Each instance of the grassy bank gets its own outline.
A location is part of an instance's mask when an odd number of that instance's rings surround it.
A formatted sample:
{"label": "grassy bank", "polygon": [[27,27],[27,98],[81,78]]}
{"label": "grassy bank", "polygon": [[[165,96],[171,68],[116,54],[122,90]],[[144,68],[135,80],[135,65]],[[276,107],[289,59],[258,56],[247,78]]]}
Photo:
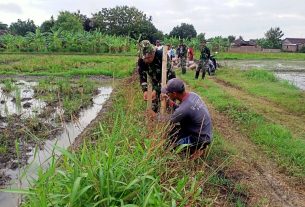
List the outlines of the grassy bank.
{"label": "grassy bank", "polygon": [[135,67],[135,56],[109,56],[105,55],[101,56],[81,55],[56,55],[46,54],[36,55],[26,54],[0,54],[0,74],[5,75],[5,74],[22,75],[54,75],[58,76],[85,75],[102,75],[118,77],[125,77],[131,74]]}
{"label": "grassy bank", "polygon": [[279,80],[276,77],[273,73],[265,70],[254,69],[245,71],[241,71],[237,69],[227,68],[222,68],[217,74],[217,78],[224,80],[234,87],[241,88],[251,94],[258,97],[262,97],[267,100],[271,101],[285,108],[291,112],[300,115],[305,115],[305,92],[298,89],[287,81]]}
{"label": "grassy bank", "polygon": [[[245,193],[245,189],[240,184],[235,183],[219,173],[224,168],[228,165],[234,152],[224,140],[216,133],[214,137],[214,142],[206,159],[195,162],[191,162],[172,151],[164,148],[166,138],[165,123],[159,123],[147,126],[144,114],[145,109],[138,83],[124,85],[113,97],[113,104],[95,132],[77,152],[71,152],[58,148],[63,153],[62,161],[58,167],[53,161],[50,168],[44,171],[40,171],[38,180],[32,183],[32,187],[26,193],[27,202],[22,206],[155,206],[198,206],[207,206],[221,203],[229,205],[243,206],[246,202],[238,196]],[[221,189],[226,189],[226,196],[219,196]]]}
{"label": "grassy bank", "polygon": [[[263,117],[263,115],[257,113],[245,106],[243,102],[238,99],[231,96],[222,89],[212,80],[207,79],[203,81],[197,80],[193,80],[193,73],[189,73],[183,77],[201,96],[205,96],[212,105],[219,111],[228,115],[232,119],[241,127],[243,132],[256,144],[259,145],[263,152],[275,160],[282,169],[291,175],[296,177],[304,182],[305,174],[305,141],[292,136],[291,132],[283,126],[270,122]],[[277,86],[282,84],[282,83],[270,82],[266,83],[265,76],[260,77],[262,78],[253,78],[258,82],[265,84],[265,88],[269,87],[269,84]],[[296,93],[298,93],[298,89],[291,89],[292,93],[286,96],[292,96]],[[252,76],[251,75],[251,71],[245,74]],[[246,80],[244,84],[248,83]],[[218,73],[222,73],[219,70]],[[284,83],[284,87],[287,83]],[[272,96],[276,98],[276,95]],[[251,85],[251,78],[250,83]]]}

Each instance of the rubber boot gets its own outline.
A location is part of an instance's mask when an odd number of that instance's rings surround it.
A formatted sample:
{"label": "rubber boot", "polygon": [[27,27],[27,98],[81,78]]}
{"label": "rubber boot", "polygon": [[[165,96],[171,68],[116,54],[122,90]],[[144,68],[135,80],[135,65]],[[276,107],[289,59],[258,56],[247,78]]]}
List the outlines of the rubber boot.
{"label": "rubber boot", "polygon": [[204,79],[206,74],[206,73],[205,69],[202,74],[202,79]]}
{"label": "rubber boot", "polygon": [[184,67],[182,67],[182,74],[186,74],[186,68]]}
{"label": "rubber boot", "polygon": [[198,79],[200,71],[196,71],[195,75],[195,79]]}

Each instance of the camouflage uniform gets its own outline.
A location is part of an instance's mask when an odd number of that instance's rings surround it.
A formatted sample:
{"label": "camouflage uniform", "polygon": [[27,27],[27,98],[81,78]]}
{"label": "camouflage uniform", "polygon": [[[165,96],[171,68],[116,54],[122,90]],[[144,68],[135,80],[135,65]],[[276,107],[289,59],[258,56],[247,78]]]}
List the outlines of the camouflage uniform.
{"label": "camouflage uniform", "polygon": [[200,71],[201,69],[202,71],[202,79],[206,78],[205,77],[206,71],[207,69],[210,56],[210,51],[208,47],[204,46],[201,50],[200,60],[198,66],[196,70],[195,79],[199,79],[198,78]]}
{"label": "camouflage uniform", "polygon": [[[143,40],[140,44],[139,56],[138,63],[138,71],[140,79],[140,82],[142,89],[143,92],[147,91],[147,87],[148,79],[149,77],[152,84],[153,91],[154,90],[155,90],[157,94],[157,99],[153,102],[153,106],[152,106],[154,111],[158,111],[159,107],[159,100],[161,91],[162,69],[162,65],[163,49],[159,50],[155,50],[154,46],[150,44],[148,40]],[[167,59],[167,80],[169,80],[176,77],[171,65],[169,56]],[[152,53],[150,52],[155,52],[155,56],[152,63],[149,64],[144,62],[143,58],[144,58],[145,54]]]}
{"label": "camouflage uniform", "polygon": [[181,43],[178,48],[178,58],[180,58],[180,65],[182,70],[182,74],[185,74],[186,72],[186,67],[187,51],[187,46],[181,42]]}

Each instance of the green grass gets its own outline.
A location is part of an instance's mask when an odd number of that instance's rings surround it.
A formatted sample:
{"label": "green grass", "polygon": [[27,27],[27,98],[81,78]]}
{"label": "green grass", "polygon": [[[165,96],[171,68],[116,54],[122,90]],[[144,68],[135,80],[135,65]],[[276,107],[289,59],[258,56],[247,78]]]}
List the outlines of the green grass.
{"label": "green grass", "polygon": [[[166,134],[164,123],[153,127],[152,133],[146,130],[144,111],[146,106],[142,99],[142,93],[137,83],[136,92],[133,84],[121,90],[114,98],[113,106],[104,119],[96,129],[94,135],[84,143],[76,153],[61,149],[56,149],[62,152],[62,157],[59,167],[53,161],[48,169],[39,171],[39,177],[37,181],[33,182],[31,188],[26,191],[14,191],[25,194],[27,200],[23,206],[139,206],[178,206],[182,207],[188,204],[193,206],[197,204],[206,205],[213,205],[218,196],[220,187],[218,181],[212,178],[221,169],[228,165],[232,154],[234,154],[222,138],[216,133],[210,153],[206,161],[190,162],[171,151],[165,149],[162,143]],[[236,200],[229,200],[230,203],[241,202]],[[205,167],[207,163],[211,167]]]}
{"label": "green grass", "polygon": [[265,70],[259,69],[254,69],[243,71],[236,69],[228,68],[224,68],[217,72],[217,78],[227,81],[236,86],[240,87],[251,94],[260,97],[264,97],[264,98],[282,106],[283,107],[296,114],[305,115],[305,92],[300,90],[293,85],[286,81],[278,80],[273,73]]}
{"label": "green grass", "polygon": [[[305,60],[305,53],[283,53],[285,52],[277,53],[232,53],[224,52],[220,52],[216,55],[216,59],[219,60],[269,60],[275,60],[279,59],[280,60]],[[196,59],[199,59],[200,55],[200,51],[197,51],[196,49],[195,55]]]}
{"label": "green grass", "polygon": [[1,87],[2,89],[5,93],[9,93],[14,90],[16,89],[16,87],[14,83],[14,80],[12,79],[3,79],[5,80],[1,80],[0,83],[1,83],[4,85]]}
{"label": "green grass", "polygon": [[218,53],[216,57],[217,59],[221,60],[225,59],[226,60],[254,60],[271,59],[290,60],[305,60],[305,53],[282,53],[284,52],[278,53],[230,53],[220,52],[222,53]]}
{"label": "green grass", "polygon": [[130,75],[134,69],[136,63],[134,56],[119,56],[103,55],[99,56],[83,55],[56,55],[48,54],[44,55],[42,54],[38,55],[12,54],[0,54],[0,74],[19,75],[54,75],[58,76],[91,75],[102,75],[118,77],[125,77]]}
{"label": "green grass", "polygon": [[261,147],[262,151],[269,155],[272,158],[289,174],[299,178],[304,181],[305,171],[305,141],[301,139],[297,139],[291,135],[291,132],[284,127],[280,125],[268,122],[262,115],[256,113],[245,106],[242,102],[231,96],[223,90],[218,87],[213,81],[207,79],[203,81],[197,80],[193,80],[193,74],[189,73],[183,77],[202,97],[206,97],[209,102],[219,111],[226,114],[232,118],[235,122],[239,124],[243,131],[253,142]]}

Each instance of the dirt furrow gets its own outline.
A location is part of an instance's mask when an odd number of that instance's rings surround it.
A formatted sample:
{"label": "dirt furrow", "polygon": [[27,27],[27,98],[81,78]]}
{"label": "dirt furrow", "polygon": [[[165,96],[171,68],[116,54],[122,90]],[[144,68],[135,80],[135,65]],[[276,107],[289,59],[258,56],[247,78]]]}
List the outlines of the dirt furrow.
{"label": "dirt furrow", "polygon": [[290,112],[286,109],[273,102],[266,99],[262,97],[258,97],[248,93],[242,89],[233,85],[230,83],[220,79],[213,77],[214,82],[224,90],[236,98],[241,101],[252,109],[253,109],[258,113],[264,116],[265,118],[273,123],[276,123],[286,127],[297,137],[301,137],[305,138],[305,116],[296,115]]}
{"label": "dirt furrow", "polygon": [[233,162],[225,172],[227,177],[235,177],[238,175],[240,183],[245,184],[248,188],[250,194],[249,196],[248,205],[251,206],[257,205],[262,206],[289,206],[294,207],[298,206],[302,207],[305,206],[305,193],[304,189],[298,188],[294,180],[282,174],[276,165],[276,164],[269,160],[259,148],[249,140],[249,138],[241,133],[236,125],[226,116],[218,112],[209,105],[209,109],[212,116],[213,124],[215,130],[239,151]]}

